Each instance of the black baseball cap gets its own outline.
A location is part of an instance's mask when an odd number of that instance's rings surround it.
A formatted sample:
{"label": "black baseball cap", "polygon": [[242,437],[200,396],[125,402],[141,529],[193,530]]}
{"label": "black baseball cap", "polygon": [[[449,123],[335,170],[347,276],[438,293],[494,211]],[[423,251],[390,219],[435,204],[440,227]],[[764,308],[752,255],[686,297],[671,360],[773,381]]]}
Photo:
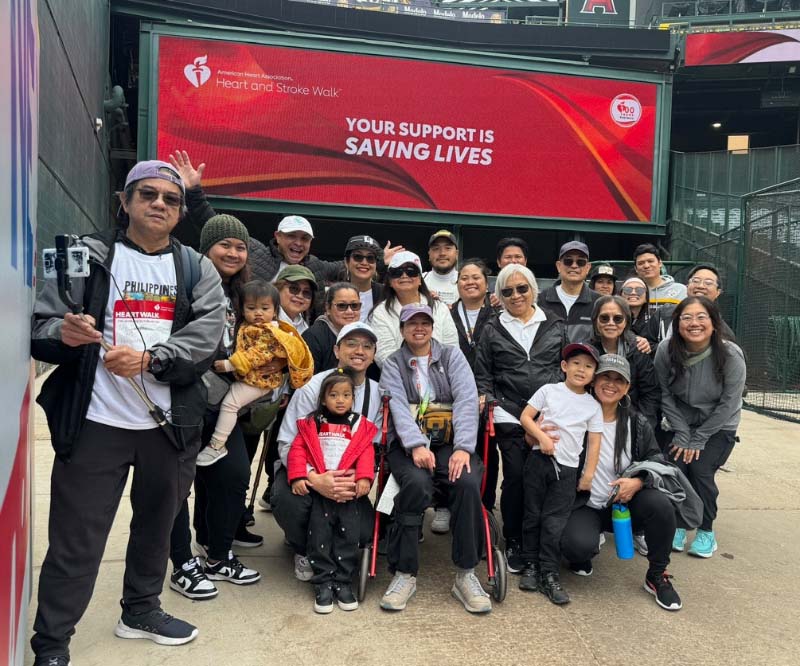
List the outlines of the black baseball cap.
{"label": "black baseball cap", "polygon": [[457,247],[458,245],[455,235],[451,232],[447,230],[438,230],[429,238],[429,242],[428,244],[429,248],[437,241],[441,239],[447,240],[451,243]]}
{"label": "black baseball cap", "polygon": [[345,255],[348,255],[355,250],[359,249],[370,250],[380,257],[381,248],[377,241],[369,235],[358,235],[350,238],[347,243],[345,250]]}

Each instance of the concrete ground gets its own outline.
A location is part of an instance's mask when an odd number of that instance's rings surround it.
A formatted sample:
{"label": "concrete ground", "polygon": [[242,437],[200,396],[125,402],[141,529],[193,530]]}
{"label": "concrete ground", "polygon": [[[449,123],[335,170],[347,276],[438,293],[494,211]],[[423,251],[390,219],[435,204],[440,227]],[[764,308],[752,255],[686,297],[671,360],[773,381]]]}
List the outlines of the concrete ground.
{"label": "concrete ground", "polygon": [[[193,643],[180,647],[162,647],[147,641],[124,641],[111,633],[117,620],[130,512],[126,498],[122,503],[106,549],[93,599],[71,644],[74,666],[122,665],[149,666],[264,666],[300,663],[316,666],[351,664],[560,664],[798,664],[797,631],[800,626],[800,586],[795,568],[800,539],[800,426],[745,412],[740,440],[727,466],[729,471],[719,473],[720,512],[716,527],[720,549],[710,561],[675,553],[670,569],[685,608],[676,614],[661,610],[642,588],[647,561],[637,555],[633,561],[617,560],[611,539],[595,562],[595,574],[583,579],[564,571],[562,580],[573,598],[569,606],[555,607],[542,595],[516,590],[517,577],[510,577],[508,597],[487,616],[470,616],[451,596],[450,538],[426,531],[417,594],[405,612],[387,615],[377,605],[390,576],[383,570],[367,591],[367,599],[356,612],[314,615],[312,587],[293,579],[290,554],[270,513],[258,511],[254,531],[265,536],[265,546],[239,552],[241,560],[264,574],[261,583],[242,588],[220,582],[218,599],[193,603],[165,587],[162,600],[166,610],[199,626],[200,635]],[[29,629],[34,616],[37,575],[46,550],[51,452],[44,415],[37,409],[36,424],[34,508],[34,594],[29,615]]]}

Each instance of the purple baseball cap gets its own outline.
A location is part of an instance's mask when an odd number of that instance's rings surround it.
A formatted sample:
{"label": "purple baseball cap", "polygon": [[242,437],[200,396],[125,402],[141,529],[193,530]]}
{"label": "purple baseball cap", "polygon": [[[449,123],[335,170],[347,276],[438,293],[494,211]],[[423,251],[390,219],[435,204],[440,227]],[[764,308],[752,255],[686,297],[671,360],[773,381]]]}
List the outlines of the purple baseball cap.
{"label": "purple baseball cap", "polygon": [[185,196],[185,188],[182,179],[174,167],[167,162],[156,160],[145,161],[139,162],[131,169],[126,178],[125,185],[126,190],[130,184],[143,179],[153,178],[162,179],[177,185],[181,189],[181,194]]}
{"label": "purple baseball cap", "polygon": [[434,320],[431,308],[428,305],[416,303],[418,304],[409,304],[402,307],[400,314],[400,322],[404,323],[416,315],[421,314],[426,315],[432,322]]}

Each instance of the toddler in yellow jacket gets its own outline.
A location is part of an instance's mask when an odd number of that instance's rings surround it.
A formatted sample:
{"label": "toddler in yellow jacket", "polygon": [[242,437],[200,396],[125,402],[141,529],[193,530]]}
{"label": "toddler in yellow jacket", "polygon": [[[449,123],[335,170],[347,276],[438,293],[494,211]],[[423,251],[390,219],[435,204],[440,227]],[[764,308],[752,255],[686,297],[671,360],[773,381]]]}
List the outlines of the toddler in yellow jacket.
{"label": "toddler in yellow jacket", "polygon": [[237,336],[235,351],[228,360],[221,363],[226,371],[235,373],[237,381],[232,384],[221,404],[215,430],[209,443],[198,455],[197,466],[210,466],[227,455],[226,442],[236,423],[239,411],[249,404],[269,394],[273,402],[277,401],[286,389],[282,371],[266,374],[262,368],[276,358],[287,358],[289,374],[289,382],[293,388],[299,388],[309,381],[314,372],[313,359],[305,341],[290,324],[276,320],[276,312],[279,305],[278,293],[272,285],[261,280],[255,280],[243,285],[241,294],[242,320]]}

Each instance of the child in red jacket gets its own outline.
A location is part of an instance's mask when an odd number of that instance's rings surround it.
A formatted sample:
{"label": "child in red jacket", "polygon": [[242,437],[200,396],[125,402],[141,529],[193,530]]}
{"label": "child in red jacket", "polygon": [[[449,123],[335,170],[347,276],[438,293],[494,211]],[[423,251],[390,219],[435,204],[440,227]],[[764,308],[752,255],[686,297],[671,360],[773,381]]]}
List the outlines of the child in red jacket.
{"label": "child in red jacket", "polygon": [[[373,440],[378,428],[370,421],[352,410],[355,386],[352,374],[345,370],[337,369],[325,378],[320,388],[319,408],[306,418],[297,422],[298,434],[291,446],[288,456],[288,478],[294,494],[303,495],[310,494],[312,498],[307,551],[314,573],[311,580],[315,587],[315,612],[324,614],[332,612],[334,599],[341,610],[355,610],[359,605],[351,587],[351,582],[358,563],[360,526],[359,505],[356,499],[368,494],[374,477],[374,455]],[[329,470],[346,470],[355,469],[356,494],[353,500],[339,503],[316,492],[308,479],[309,472],[324,473]]]}

